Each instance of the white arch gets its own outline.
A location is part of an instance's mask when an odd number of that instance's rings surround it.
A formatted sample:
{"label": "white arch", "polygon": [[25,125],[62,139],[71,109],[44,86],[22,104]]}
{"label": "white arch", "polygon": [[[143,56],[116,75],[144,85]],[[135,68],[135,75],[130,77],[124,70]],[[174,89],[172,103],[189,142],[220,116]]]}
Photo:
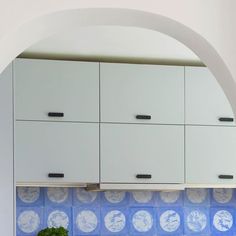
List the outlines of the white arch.
{"label": "white arch", "polygon": [[[97,25],[107,25],[130,26],[139,27],[158,31],[166,34],[176,39],[184,44],[197,54],[201,60],[205,63],[214,75],[222,87],[232,106],[233,110],[236,116],[236,84],[229,70],[221,57],[209,42],[196,32],[177,21],[164,16],[147,12],[129,9],[105,8],[89,8],[85,9],[66,10],[58,12],[54,12],[41,16],[26,23],[5,37],[0,46],[0,72],[19,54],[27,48],[38,41],[58,32],[71,27]],[[5,45],[3,41],[7,42]]]}

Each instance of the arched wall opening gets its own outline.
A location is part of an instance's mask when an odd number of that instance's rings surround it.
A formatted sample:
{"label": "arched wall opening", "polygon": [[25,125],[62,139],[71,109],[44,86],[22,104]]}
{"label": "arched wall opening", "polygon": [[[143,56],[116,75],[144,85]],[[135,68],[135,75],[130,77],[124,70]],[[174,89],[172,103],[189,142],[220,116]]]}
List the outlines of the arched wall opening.
{"label": "arched wall opening", "polygon": [[2,43],[0,46],[0,72],[18,55],[33,44],[65,29],[73,28],[83,26],[110,25],[119,26],[138,27],[152,30],[160,32],[172,37],[185,45],[194,52],[211,71],[222,87],[231,104],[231,105],[236,116],[236,88],[236,84],[229,70],[221,57],[209,42],[199,34],[188,27],[176,21],[165,16],[136,10],[126,9],[104,8],[90,8],[86,9],[67,10],[63,11],[50,13],[31,20],[20,27],[15,31],[6,36],[4,40],[7,44]]}

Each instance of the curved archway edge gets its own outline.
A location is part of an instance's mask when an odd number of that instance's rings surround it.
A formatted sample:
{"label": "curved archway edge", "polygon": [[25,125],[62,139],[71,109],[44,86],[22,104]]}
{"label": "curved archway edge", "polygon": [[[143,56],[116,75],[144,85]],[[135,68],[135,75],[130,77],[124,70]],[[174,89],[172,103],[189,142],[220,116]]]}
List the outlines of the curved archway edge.
{"label": "curved archway edge", "polygon": [[188,27],[175,20],[162,15],[130,9],[104,8],[89,8],[85,9],[76,9],[50,13],[31,20],[20,27],[16,31],[12,32],[1,41],[0,48],[0,72],[18,55],[31,45],[41,40],[66,29],[82,26],[109,25],[138,27],[157,31],[169,35],[185,45],[193,51],[211,71],[218,81],[227,96],[236,117],[236,83],[224,61],[211,44],[199,34]]}

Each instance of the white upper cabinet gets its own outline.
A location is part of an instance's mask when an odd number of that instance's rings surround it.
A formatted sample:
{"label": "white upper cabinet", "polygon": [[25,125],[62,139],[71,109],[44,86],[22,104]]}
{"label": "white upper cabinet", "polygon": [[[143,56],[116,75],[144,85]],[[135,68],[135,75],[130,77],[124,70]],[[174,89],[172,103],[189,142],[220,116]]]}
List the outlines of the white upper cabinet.
{"label": "white upper cabinet", "polygon": [[186,126],[186,180],[187,184],[225,184],[236,183],[236,127],[228,127],[206,126]]}
{"label": "white upper cabinet", "polygon": [[186,95],[186,124],[214,125],[236,125],[235,121],[231,106],[229,102],[222,89],[215,78],[207,68],[203,67],[185,67]]}
{"label": "white upper cabinet", "polygon": [[85,62],[65,61],[24,59],[16,59],[14,66],[15,70],[14,75],[15,79],[16,103],[16,119],[21,120],[40,120],[73,121],[99,122],[99,63]]}
{"label": "white upper cabinet", "polygon": [[92,123],[53,122],[17,121],[15,132],[16,136],[15,145],[15,152],[16,180],[18,184],[27,183],[36,184],[61,183],[97,183],[99,180],[99,131],[98,124]]}
{"label": "white upper cabinet", "polygon": [[101,168],[101,182],[105,183],[184,183],[184,126],[166,125],[155,125],[133,124],[101,124],[100,134],[101,140],[100,154]]}
{"label": "white upper cabinet", "polygon": [[141,123],[179,124],[184,124],[184,67],[176,66],[148,65],[101,63],[100,67],[101,107],[101,122]]}

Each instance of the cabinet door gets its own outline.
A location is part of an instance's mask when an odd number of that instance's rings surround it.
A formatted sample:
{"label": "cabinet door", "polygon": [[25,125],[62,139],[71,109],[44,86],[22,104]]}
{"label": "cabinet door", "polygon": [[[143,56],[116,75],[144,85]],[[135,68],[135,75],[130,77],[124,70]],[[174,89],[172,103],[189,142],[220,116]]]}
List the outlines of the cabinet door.
{"label": "cabinet door", "polygon": [[[174,124],[184,124],[184,67],[170,66],[123,64],[101,63],[100,69],[101,83],[101,122],[108,122],[139,123],[151,123]],[[136,118],[137,115],[147,115],[145,116],[140,116]]]}
{"label": "cabinet door", "polygon": [[[184,127],[180,126],[154,125],[126,124],[101,124],[101,182],[105,183],[184,183]],[[151,178],[144,178],[136,175],[151,175]]]}
{"label": "cabinet door", "polygon": [[229,103],[222,89],[215,78],[207,68],[203,67],[186,67],[186,102],[186,124],[191,124],[214,125],[235,125],[233,112]]}
{"label": "cabinet door", "polygon": [[[96,183],[99,179],[98,168],[99,170],[98,141],[98,124],[94,124],[57,122],[38,122],[16,121],[16,139],[15,143],[16,149],[15,153],[16,171],[16,181],[19,183],[55,183],[59,182],[64,183]],[[49,178],[48,173],[55,173],[64,174],[64,178]]]}
{"label": "cabinet door", "polygon": [[[236,183],[236,127],[228,127],[206,126],[186,126],[186,179],[187,183],[210,184],[214,184],[221,183],[219,184],[230,183]],[[233,175],[233,179],[226,179],[218,177],[221,175]]]}
{"label": "cabinet door", "polygon": [[[43,60],[26,59],[17,59],[14,66],[15,76],[16,109],[16,119],[21,120],[46,120],[69,121],[88,121],[97,122],[99,118],[99,63],[84,62],[66,61]],[[51,116],[47,116],[49,112],[52,112]],[[61,113],[65,113],[62,118]]]}

